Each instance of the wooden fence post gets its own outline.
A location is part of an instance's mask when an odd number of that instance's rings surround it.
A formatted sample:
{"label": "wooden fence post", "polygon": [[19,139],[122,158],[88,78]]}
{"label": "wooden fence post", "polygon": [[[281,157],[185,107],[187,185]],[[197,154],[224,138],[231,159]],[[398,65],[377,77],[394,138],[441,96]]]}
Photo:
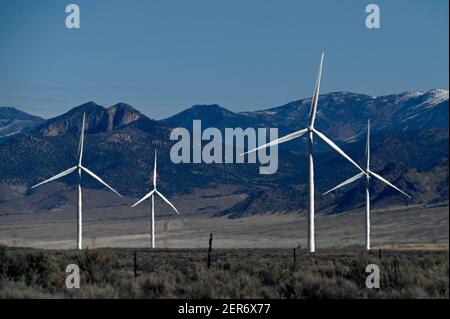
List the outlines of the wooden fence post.
{"label": "wooden fence post", "polygon": [[134,265],[134,276],[136,279],[137,275],[137,253],[138,252],[134,251],[134,259],[133,257]]}
{"label": "wooden fence post", "polygon": [[210,233],[209,244],[208,254],[207,265],[208,270],[211,266],[211,259],[212,247],[213,235],[214,234]]}
{"label": "wooden fence post", "polygon": [[293,266],[295,270],[297,265],[296,254],[296,248],[294,248],[293,251]]}

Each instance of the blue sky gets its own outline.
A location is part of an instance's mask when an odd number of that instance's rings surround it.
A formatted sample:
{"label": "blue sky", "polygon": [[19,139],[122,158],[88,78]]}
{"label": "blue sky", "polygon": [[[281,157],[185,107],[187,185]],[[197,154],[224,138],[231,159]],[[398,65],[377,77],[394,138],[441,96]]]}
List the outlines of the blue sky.
{"label": "blue sky", "polygon": [[[73,1],[81,7],[81,28],[69,30],[65,26],[65,8],[71,1],[54,0],[0,0],[0,106],[14,106],[29,112],[46,117],[58,115],[75,106],[91,100],[105,106],[126,101],[150,117],[158,119],[172,115],[194,104],[219,104],[234,111],[252,110],[276,106],[300,98],[311,96],[321,51],[326,53],[322,92],[349,91],[377,95],[434,88],[448,89],[448,0],[397,0],[393,1],[327,0],[318,1],[280,0],[257,1],[253,0],[83,0]],[[381,30],[365,28],[365,6],[374,2],[381,7]]]}

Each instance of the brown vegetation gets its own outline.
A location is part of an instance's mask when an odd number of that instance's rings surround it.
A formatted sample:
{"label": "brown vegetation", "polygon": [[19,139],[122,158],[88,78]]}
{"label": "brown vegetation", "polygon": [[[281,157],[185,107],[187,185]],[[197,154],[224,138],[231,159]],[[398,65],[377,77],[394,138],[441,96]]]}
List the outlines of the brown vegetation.
{"label": "brown vegetation", "polygon": [[[293,265],[292,250],[263,250],[216,250],[213,256],[211,269],[207,269],[207,250],[137,250],[138,276],[134,278],[133,265],[133,249],[107,249],[79,251],[43,251],[28,249],[9,249],[0,246],[0,298],[284,298],[449,298],[449,279],[448,252],[384,251],[379,260],[378,251],[370,254],[352,251],[322,251],[312,257],[297,251],[297,267]],[[67,289],[65,285],[65,267],[71,263],[78,264],[81,274],[81,289]],[[380,289],[369,289],[365,287],[366,266],[372,263],[379,265],[381,274]]]}

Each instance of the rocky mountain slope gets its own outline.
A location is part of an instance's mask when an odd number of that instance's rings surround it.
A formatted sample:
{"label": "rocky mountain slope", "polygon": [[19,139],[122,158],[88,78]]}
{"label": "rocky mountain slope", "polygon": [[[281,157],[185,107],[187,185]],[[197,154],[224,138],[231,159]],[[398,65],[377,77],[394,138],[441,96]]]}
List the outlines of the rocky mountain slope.
{"label": "rocky mountain slope", "polygon": [[[169,156],[171,147],[175,142],[169,138],[172,129],[179,126],[191,129],[192,119],[202,119],[203,127],[280,127],[280,134],[304,127],[307,122],[310,100],[306,99],[263,111],[235,113],[218,106],[195,106],[171,118],[161,121],[152,120],[128,104],[120,103],[107,108],[91,102],[79,106],[60,116],[47,120],[30,131],[16,135],[0,145],[0,203],[18,199],[25,200],[32,194],[43,190],[29,190],[29,186],[75,164],[82,114],[86,113],[87,119],[84,164],[104,178],[108,183],[127,196],[141,196],[150,186],[154,150],[158,151],[159,186],[167,195],[188,194],[196,188],[224,187],[232,184],[238,193],[245,194],[243,201],[224,211],[212,212],[219,215],[226,214],[235,217],[258,213],[302,211],[306,208],[307,163],[303,140],[298,140],[289,147],[280,149],[278,172],[272,175],[259,175],[259,164],[173,164]],[[412,92],[376,98],[352,93],[331,93],[320,97],[317,127],[334,140],[359,163],[363,164],[367,117],[371,118],[373,125],[372,148],[372,168],[413,196],[411,201],[377,183],[373,185],[373,202],[375,206],[408,205],[424,205],[448,202],[448,91],[433,90],[424,93]],[[317,153],[315,159],[317,192],[324,192],[355,173],[354,168],[317,140]],[[353,185],[328,196],[317,195],[318,210],[336,214],[364,203],[361,185]],[[84,187],[98,189],[98,185],[88,177],[83,179]],[[51,207],[62,198],[49,195],[45,207]],[[69,185],[76,183],[72,176],[62,180]]]}
{"label": "rocky mountain slope", "polygon": [[6,140],[16,134],[24,132],[29,131],[38,125],[45,121],[44,119],[21,111],[15,108],[11,107],[0,107],[0,143]]}
{"label": "rocky mountain slope", "polygon": [[[448,105],[449,91],[433,89],[425,92],[410,92],[378,97],[346,92],[331,93],[320,96],[316,126],[320,130],[332,136],[334,140],[342,142],[350,142],[365,139],[362,135],[367,125],[367,120],[371,118],[373,134],[387,131],[396,132],[417,130],[436,127],[448,129],[449,111]],[[195,106],[163,121],[173,126],[190,128],[193,119],[201,119],[204,127],[212,126],[217,128],[234,127],[279,127],[280,135],[289,133],[306,127],[309,115],[311,98],[291,102],[281,106],[253,112],[234,113],[220,106],[212,105]],[[288,143],[289,146],[298,145],[293,143]]]}

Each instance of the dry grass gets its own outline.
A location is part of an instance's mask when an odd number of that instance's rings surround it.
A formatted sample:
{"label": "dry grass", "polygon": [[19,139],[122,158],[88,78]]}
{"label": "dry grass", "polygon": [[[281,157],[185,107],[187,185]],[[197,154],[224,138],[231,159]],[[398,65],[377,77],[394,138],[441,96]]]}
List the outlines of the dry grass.
{"label": "dry grass", "polygon": [[413,251],[417,250],[436,251],[448,251],[449,249],[449,244],[448,242],[446,243],[399,243],[385,244],[373,247],[375,248],[373,249],[394,250],[402,250],[407,251],[405,250]]}
{"label": "dry grass", "polygon": [[[206,268],[206,250],[138,250],[139,275],[136,279],[133,274],[133,249],[107,249],[79,251],[43,251],[28,249],[8,249],[0,246],[0,298],[283,298],[449,298],[449,283],[448,252],[400,251],[384,251],[380,260],[377,252],[369,254],[350,250],[342,251],[326,250],[309,257],[304,251],[297,252],[297,265],[293,265],[292,250],[268,249],[215,250],[211,269]],[[78,264],[81,271],[81,289],[65,289],[65,266],[70,263]],[[366,266],[372,263],[379,265],[381,273],[381,289],[369,289],[365,288]]]}

